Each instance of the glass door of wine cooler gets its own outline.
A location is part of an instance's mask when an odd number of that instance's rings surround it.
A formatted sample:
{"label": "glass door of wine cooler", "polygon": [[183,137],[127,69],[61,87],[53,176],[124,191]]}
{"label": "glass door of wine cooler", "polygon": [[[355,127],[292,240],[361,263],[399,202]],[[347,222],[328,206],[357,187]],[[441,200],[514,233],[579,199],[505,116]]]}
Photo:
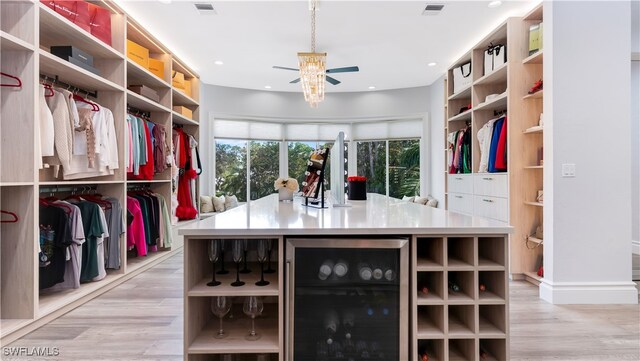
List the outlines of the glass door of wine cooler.
{"label": "glass door of wine cooler", "polygon": [[408,239],[288,239],[287,244],[287,283],[286,360],[291,361],[359,361],[364,360],[395,361],[408,359]]}

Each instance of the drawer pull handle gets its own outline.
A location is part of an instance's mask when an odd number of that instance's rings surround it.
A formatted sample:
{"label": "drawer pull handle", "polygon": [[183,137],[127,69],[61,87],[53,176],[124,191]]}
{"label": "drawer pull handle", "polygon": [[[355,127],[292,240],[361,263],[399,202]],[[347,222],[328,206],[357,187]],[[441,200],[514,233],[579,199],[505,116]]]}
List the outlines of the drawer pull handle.
{"label": "drawer pull handle", "polygon": [[463,178],[459,177],[454,178],[457,180],[463,180]]}
{"label": "drawer pull handle", "polygon": [[464,197],[457,195],[454,197],[461,199]]}
{"label": "drawer pull handle", "polygon": [[491,177],[484,177],[481,179],[486,180],[488,180],[489,181],[494,179]]}
{"label": "drawer pull handle", "polygon": [[486,199],[481,199],[485,202],[492,203],[493,201],[494,200]]}

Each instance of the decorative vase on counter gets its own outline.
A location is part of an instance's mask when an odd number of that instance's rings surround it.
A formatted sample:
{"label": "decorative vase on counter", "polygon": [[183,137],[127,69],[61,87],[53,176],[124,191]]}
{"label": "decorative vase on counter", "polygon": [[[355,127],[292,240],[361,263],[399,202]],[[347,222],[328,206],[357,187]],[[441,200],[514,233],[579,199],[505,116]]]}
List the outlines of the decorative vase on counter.
{"label": "decorative vase on counter", "polygon": [[295,192],[298,192],[299,186],[297,180],[293,178],[278,178],[274,183],[274,189],[278,191],[279,197],[279,201],[288,202],[293,200],[293,196]]}
{"label": "decorative vase on counter", "polygon": [[367,178],[359,176],[349,176],[348,179],[348,196],[349,200],[367,200],[366,191],[366,182]]}
{"label": "decorative vase on counter", "polygon": [[279,201],[292,201],[293,199],[294,192],[286,188],[280,188],[282,189],[278,189],[279,199]]}

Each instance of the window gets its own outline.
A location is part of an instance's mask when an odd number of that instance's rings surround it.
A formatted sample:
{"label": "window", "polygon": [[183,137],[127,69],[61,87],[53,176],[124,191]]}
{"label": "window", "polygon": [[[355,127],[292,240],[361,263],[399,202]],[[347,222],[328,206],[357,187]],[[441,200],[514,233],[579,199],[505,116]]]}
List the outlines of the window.
{"label": "window", "polygon": [[404,196],[420,195],[420,141],[416,139],[410,140],[392,140],[388,141],[389,164],[389,197],[401,198]]}
{"label": "window", "polygon": [[295,178],[298,182],[301,190],[305,176],[304,172],[307,170],[307,162],[312,151],[316,149],[316,142],[288,142],[288,174],[290,178]]}
{"label": "window", "polygon": [[275,141],[249,141],[250,149],[250,192],[251,200],[255,200],[266,196],[275,192],[273,186],[274,182],[279,176],[279,142]]}
{"label": "window", "polygon": [[367,141],[365,142],[357,142],[357,175],[363,176],[367,177],[367,192],[370,193],[386,194],[386,141]]}
{"label": "window", "polygon": [[242,140],[230,140],[216,139],[215,146],[216,167],[215,168],[215,183],[217,192],[227,195],[236,195],[239,201],[246,202],[247,179],[246,167],[247,153],[247,142]]}

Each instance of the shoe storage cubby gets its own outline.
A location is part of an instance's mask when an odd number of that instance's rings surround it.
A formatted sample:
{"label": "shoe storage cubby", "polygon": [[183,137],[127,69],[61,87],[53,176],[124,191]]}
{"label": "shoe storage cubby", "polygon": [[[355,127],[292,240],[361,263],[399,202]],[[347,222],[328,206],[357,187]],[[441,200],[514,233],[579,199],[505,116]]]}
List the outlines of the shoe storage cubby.
{"label": "shoe storage cubby", "polygon": [[476,339],[449,339],[448,342],[449,357],[449,361],[476,361]]}
{"label": "shoe storage cubby", "polygon": [[[185,321],[184,340],[185,360],[231,360],[235,361],[264,360],[272,361],[285,359],[282,352],[283,338],[283,286],[282,262],[283,243],[280,237],[245,237],[239,238],[221,237],[214,240],[221,248],[224,243],[224,258],[220,248],[218,260],[215,265],[210,261],[209,250],[211,239],[196,239],[190,238],[185,243]],[[244,339],[251,328],[251,320],[243,311],[243,303],[248,297],[256,297],[264,303],[264,311],[255,320],[256,331],[260,336],[259,340],[251,341]],[[271,268],[275,273],[265,273],[264,278],[270,284],[262,286],[255,285],[261,278],[261,268],[257,255],[257,247],[260,242],[271,243]],[[218,297],[226,297],[231,299],[233,304],[230,311],[223,319],[223,328],[228,335],[223,338],[214,338],[219,329],[219,318],[213,314],[211,304]],[[246,248],[248,273],[242,273],[244,266],[244,260],[238,263],[241,271],[238,275],[244,285],[235,286],[231,285],[236,279],[236,264],[233,260],[233,247],[236,242],[241,246],[243,256]],[[215,279],[220,285],[213,285],[213,271],[221,272],[223,263],[226,274],[215,274]],[[268,271],[268,263],[264,262],[264,270]],[[267,358],[260,354],[270,354]]]}
{"label": "shoe storage cubby", "polygon": [[481,336],[490,337],[504,337],[506,333],[507,322],[505,305],[479,305],[479,332]]}
{"label": "shoe storage cubby", "polygon": [[505,268],[507,257],[507,250],[503,238],[497,237],[493,238],[487,237],[478,237],[478,265],[479,269],[496,270],[504,270]]}
{"label": "shoe storage cubby", "polygon": [[493,303],[504,304],[506,301],[506,282],[505,271],[480,271],[478,274],[478,288],[479,296],[478,298],[480,303]]}
{"label": "shoe storage cubby", "polygon": [[441,339],[431,339],[427,340],[418,340],[418,360],[422,360],[423,357],[426,353],[428,361],[445,361],[445,349],[444,345],[445,341]]}
{"label": "shoe storage cubby", "polygon": [[414,249],[416,249],[417,261],[416,269],[420,271],[439,270],[443,269],[444,263],[444,238],[422,238],[417,241]]}
{"label": "shoe storage cubby", "polygon": [[[508,238],[496,236],[472,237],[461,235],[438,238],[431,236],[414,237],[412,260],[413,275],[412,280],[413,293],[414,335],[412,346],[413,361],[421,361],[421,350],[429,349],[429,360],[461,360],[480,361],[478,339],[486,345],[487,360],[508,360],[508,281],[507,246]],[[439,266],[439,255],[442,255],[443,267]],[[421,291],[425,285],[428,289],[428,294]],[[444,352],[439,351],[440,344],[444,348]]]}
{"label": "shoe storage cubby", "polygon": [[472,337],[475,333],[475,305],[448,305],[448,334],[453,337]]}
{"label": "shoe storage cubby", "polygon": [[473,270],[474,266],[475,251],[474,246],[474,239],[470,237],[463,237],[459,238],[447,238],[447,268],[450,270]]}
{"label": "shoe storage cubby", "polygon": [[444,277],[444,272],[417,272],[417,304],[421,305],[424,304],[442,304],[445,298],[446,290],[447,289]]}
{"label": "shoe storage cubby", "polygon": [[476,298],[476,288],[474,280],[474,271],[449,271],[447,274],[447,300],[449,304],[458,303],[473,303]]}
{"label": "shoe storage cubby", "polygon": [[441,305],[435,306],[419,306],[417,312],[417,335],[418,339],[443,338],[445,330],[444,319],[445,321],[445,307]]}
{"label": "shoe storage cubby", "polygon": [[508,358],[507,344],[505,339],[492,339],[480,338],[479,343],[478,355],[480,361],[506,361]]}

